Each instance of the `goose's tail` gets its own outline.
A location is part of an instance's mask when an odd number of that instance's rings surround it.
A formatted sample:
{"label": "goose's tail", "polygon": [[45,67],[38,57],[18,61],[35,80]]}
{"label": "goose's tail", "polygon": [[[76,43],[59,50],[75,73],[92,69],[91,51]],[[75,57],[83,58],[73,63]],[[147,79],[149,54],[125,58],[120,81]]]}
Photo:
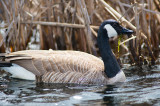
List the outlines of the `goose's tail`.
{"label": "goose's tail", "polygon": [[5,58],[7,60],[5,56],[5,55],[0,54],[0,70],[3,70],[10,73],[12,76],[11,77],[20,79],[31,80],[35,80],[35,75],[29,71],[22,67],[16,64],[12,63],[8,61],[5,61]]}
{"label": "goose's tail", "polygon": [[11,67],[12,65],[12,63],[8,62],[5,61],[5,54],[1,53],[3,54],[0,54],[0,67]]}
{"label": "goose's tail", "polygon": [[0,67],[11,67],[12,65],[13,64],[8,62],[2,61],[0,61]]}

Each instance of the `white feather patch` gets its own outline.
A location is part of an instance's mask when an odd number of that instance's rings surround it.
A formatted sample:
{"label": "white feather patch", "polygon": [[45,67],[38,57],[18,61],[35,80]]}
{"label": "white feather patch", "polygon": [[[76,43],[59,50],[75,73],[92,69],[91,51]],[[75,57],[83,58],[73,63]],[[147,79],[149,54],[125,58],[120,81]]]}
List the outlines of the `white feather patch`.
{"label": "white feather patch", "polygon": [[104,29],[106,29],[108,33],[108,37],[111,38],[109,37],[114,37],[118,35],[115,29],[109,24],[108,24],[104,26]]}
{"label": "white feather patch", "polygon": [[10,73],[11,75],[12,73],[12,77],[15,78],[29,80],[35,80],[35,75],[31,72],[20,66],[16,64],[11,64],[14,66],[8,67],[4,67],[0,68]]}
{"label": "white feather patch", "polygon": [[119,73],[117,73],[117,75],[115,77],[111,78],[108,79],[108,84],[113,84],[117,82],[123,82],[127,79],[126,78],[124,73],[121,69]]}

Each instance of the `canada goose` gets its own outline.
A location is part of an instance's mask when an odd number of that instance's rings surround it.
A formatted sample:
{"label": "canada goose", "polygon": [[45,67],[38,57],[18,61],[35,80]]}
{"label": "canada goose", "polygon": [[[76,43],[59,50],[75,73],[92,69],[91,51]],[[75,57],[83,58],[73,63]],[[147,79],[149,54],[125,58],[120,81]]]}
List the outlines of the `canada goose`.
{"label": "canada goose", "polygon": [[52,83],[67,83],[88,84],[112,84],[116,82],[124,82],[126,78],[117,61],[111,50],[109,43],[109,38],[116,36],[120,34],[131,34],[134,32],[131,30],[127,29],[123,27],[116,21],[112,19],[111,19],[104,21],[100,26],[98,32],[98,36],[97,41],[102,59],[102,60],[90,54],[78,51],[68,51],[70,50],[65,51],[43,50],[28,50],[15,52],[7,54],[3,57],[3,61],[0,62],[0,65],[1,69],[5,70],[13,75],[12,76],[12,77],[21,79],[32,80],[36,80],[37,82]]}

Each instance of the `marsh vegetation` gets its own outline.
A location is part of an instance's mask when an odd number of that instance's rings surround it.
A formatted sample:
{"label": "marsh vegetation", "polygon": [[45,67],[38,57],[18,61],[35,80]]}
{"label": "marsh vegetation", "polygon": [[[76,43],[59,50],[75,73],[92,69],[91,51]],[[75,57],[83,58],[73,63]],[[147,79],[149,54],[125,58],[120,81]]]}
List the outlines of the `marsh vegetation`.
{"label": "marsh vegetation", "polygon": [[100,57],[100,56],[97,44],[97,34],[99,26],[105,19],[115,19],[123,26],[128,28],[134,30],[134,34],[128,37],[126,36],[110,39],[110,44],[114,53],[126,74],[127,78],[126,82],[120,86],[86,86],[62,84],[42,85],[36,85],[36,83],[32,81],[27,81],[14,79],[10,79],[4,72],[0,71],[0,104],[7,105],[39,105],[39,103],[42,105],[46,104],[51,105],[63,105],[61,104],[70,105],[119,105],[160,105],[159,87],[160,81],[159,55],[160,25],[160,0],[0,0],[0,53],[7,53],[21,50],[36,49],[49,50],[47,49],[60,50],[76,50],[86,52],[94,55]]}
{"label": "marsh vegetation", "polygon": [[[12,52],[21,50],[32,49],[47,49],[60,50],[77,50],[87,52],[96,56],[99,56],[99,53],[96,40],[98,27],[104,20],[109,19],[115,19],[121,23],[122,25],[135,31],[135,33],[130,38],[125,37],[121,38],[115,38],[110,41],[117,59],[123,58],[122,63],[128,63],[141,65],[144,64],[150,64],[159,63],[158,59],[159,55],[159,46],[160,24],[160,2],[157,0],[111,0],[107,1],[99,0],[92,0],[88,1],[82,0],[64,0],[60,1],[54,0],[16,0],[1,0],[0,5],[0,18],[1,22],[0,27],[1,27],[0,40],[0,52]],[[129,40],[124,43],[120,43],[127,39]]]}

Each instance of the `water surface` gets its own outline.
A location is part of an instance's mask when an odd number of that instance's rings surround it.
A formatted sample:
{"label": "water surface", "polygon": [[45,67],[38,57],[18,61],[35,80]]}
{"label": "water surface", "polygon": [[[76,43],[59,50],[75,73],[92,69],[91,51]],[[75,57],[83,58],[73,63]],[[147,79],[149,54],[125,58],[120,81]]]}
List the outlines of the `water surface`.
{"label": "water surface", "polygon": [[123,69],[126,75],[127,79],[125,83],[118,84],[114,85],[87,85],[65,84],[37,84],[33,81],[29,81],[14,79],[6,78],[4,73],[1,73],[0,86],[0,105],[19,105],[24,106],[22,105],[44,106],[42,105],[49,106],[74,106],[82,106],[88,106],[99,105],[97,106],[115,105],[122,106],[127,105],[131,105],[148,106],[152,105],[159,106],[160,104],[160,66],[155,66],[151,68],[146,66],[145,66],[141,68],[138,67],[125,65]]}

